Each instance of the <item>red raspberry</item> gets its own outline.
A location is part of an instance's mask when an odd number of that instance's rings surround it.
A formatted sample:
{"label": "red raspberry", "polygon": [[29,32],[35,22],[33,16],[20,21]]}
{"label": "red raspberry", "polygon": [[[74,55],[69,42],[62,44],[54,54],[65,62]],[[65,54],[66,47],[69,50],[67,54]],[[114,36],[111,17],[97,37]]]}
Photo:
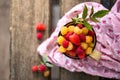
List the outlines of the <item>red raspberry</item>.
{"label": "red raspberry", "polygon": [[67,48],[69,44],[69,41],[65,40],[62,42],[62,46],[65,48]]}
{"label": "red raspberry", "polygon": [[46,28],[44,24],[40,23],[38,23],[36,27],[36,30],[41,31],[45,30],[45,28]]}
{"label": "red raspberry", "polygon": [[75,52],[78,54],[84,53],[84,51],[80,45],[76,50]]}
{"label": "red raspberry", "polygon": [[41,64],[39,68],[41,72],[44,72],[46,70],[46,66],[42,64]]}
{"label": "red raspberry", "polygon": [[82,24],[77,24],[77,25],[80,29],[84,27],[83,26]]}
{"label": "red raspberry", "polygon": [[88,36],[89,35],[93,37],[94,37],[94,32],[89,30],[88,32]]}
{"label": "red raspberry", "polygon": [[81,42],[85,42],[86,40],[86,38],[84,34],[80,34],[79,37]]}
{"label": "red raspberry", "polygon": [[73,32],[69,32],[64,36],[65,38],[65,39],[69,40],[69,36],[73,34]]}
{"label": "red raspberry", "polygon": [[38,71],[38,67],[39,66],[36,65],[32,66],[32,70],[33,72],[37,72]]}
{"label": "red raspberry", "polygon": [[43,35],[40,31],[38,34],[37,32],[37,39],[40,39],[38,40],[42,39]]}
{"label": "red raspberry", "polygon": [[85,52],[78,54],[78,57],[81,59],[85,58],[86,54],[85,56]]}

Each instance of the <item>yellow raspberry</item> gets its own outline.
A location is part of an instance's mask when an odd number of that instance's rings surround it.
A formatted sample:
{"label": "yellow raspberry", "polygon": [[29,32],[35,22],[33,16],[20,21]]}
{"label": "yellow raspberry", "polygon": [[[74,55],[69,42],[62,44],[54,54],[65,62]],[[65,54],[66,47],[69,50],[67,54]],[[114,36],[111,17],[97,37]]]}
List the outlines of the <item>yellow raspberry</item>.
{"label": "yellow raspberry", "polygon": [[60,46],[58,50],[58,51],[63,53],[67,51],[66,50],[63,46]]}
{"label": "yellow raspberry", "polygon": [[89,30],[87,29],[89,28],[83,27],[82,29],[82,33],[86,35],[87,35]]}
{"label": "yellow raspberry", "polygon": [[94,48],[88,47],[86,50],[86,54],[91,54],[92,53],[92,49]]}
{"label": "yellow raspberry", "polygon": [[69,51],[73,49],[73,45],[70,41],[69,44],[67,48],[68,52]]}
{"label": "yellow raspberry", "polygon": [[63,35],[67,34],[68,30],[68,28],[66,27],[62,27],[61,30],[61,34]]}
{"label": "yellow raspberry", "polygon": [[88,47],[88,44],[84,42],[83,43],[82,41],[81,46],[85,51]]}
{"label": "yellow raspberry", "polygon": [[74,32],[74,30],[75,26],[70,26],[68,27],[69,31],[70,32]]}
{"label": "yellow raspberry", "polygon": [[78,34],[78,35],[82,33],[82,29],[78,28],[80,27],[75,27],[74,29],[74,33]]}
{"label": "yellow raspberry", "polygon": [[94,43],[90,43],[89,46],[93,48],[94,47]]}
{"label": "yellow raspberry", "polygon": [[93,39],[92,36],[86,36],[86,43],[92,43]]}
{"label": "yellow raspberry", "polygon": [[57,43],[61,45],[62,43],[65,39],[63,36],[59,36],[57,39]]}
{"label": "yellow raspberry", "polygon": [[48,70],[44,71],[44,75],[43,73],[44,77],[48,77],[50,75],[50,71]]}

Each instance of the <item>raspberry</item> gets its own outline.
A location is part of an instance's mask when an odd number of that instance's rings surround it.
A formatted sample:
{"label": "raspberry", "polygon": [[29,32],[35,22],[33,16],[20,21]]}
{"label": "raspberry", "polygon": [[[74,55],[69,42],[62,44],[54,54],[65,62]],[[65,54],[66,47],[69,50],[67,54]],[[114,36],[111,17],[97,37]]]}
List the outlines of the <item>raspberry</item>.
{"label": "raspberry", "polygon": [[68,30],[68,28],[66,27],[62,27],[61,30],[61,34],[63,35],[67,34]]}
{"label": "raspberry", "polygon": [[65,38],[65,39],[69,40],[69,36],[73,34],[73,32],[69,32],[64,36]]}
{"label": "raspberry", "polygon": [[86,38],[84,34],[80,34],[79,37],[81,42],[85,42],[86,40]]}
{"label": "raspberry", "polygon": [[39,70],[42,72],[44,72],[46,70],[46,66],[42,64],[39,66]]}
{"label": "raspberry", "polygon": [[76,50],[75,52],[78,54],[83,53],[84,53],[84,51],[80,45]]}
{"label": "raspberry", "polygon": [[65,53],[72,57],[75,57],[76,55],[75,51],[68,51]]}
{"label": "raspberry", "polygon": [[81,24],[77,24],[77,25],[81,30],[83,27],[83,25]]}
{"label": "raspberry", "polygon": [[57,39],[57,43],[61,45],[62,43],[65,39],[63,36],[59,36]]}
{"label": "raspberry", "polygon": [[67,48],[68,52],[69,51],[73,49],[73,45],[70,41],[69,44]]}
{"label": "raspberry", "polygon": [[38,67],[39,66],[36,65],[32,66],[32,70],[33,72],[37,72],[38,71]]}
{"label": "raspberry", "polygon": [[38,34],[37,32],[37,39],[40,39],[38,40],[42,39],[43,35],[40,31]]}
{"label": "raspberry", "polygon": [[83,31],[81,32],[85,35],[87,35],[89,30],[87,29],[89,28],[83,27],[82,29]]}
{"label": "raspberry", "polygon": [[50,75],[50,71],[48,70],[44,71],[44,75],[43,73],[44,77],[48,77]]}
{"label": "raspberry", "polygon": [[63,46],[60,46],[58,50],[58,51],[63,53],[67,51],[66,50]]}
{"label": "raspberry", "polygon": [[85,52],[78,54],[78,57],[81,59],[85,58],[86,54],[85,56]]}
{"label": "raspberry", "polygon": [[88,32],[88,36],[89,35],[93,37],[94,37],[94,32],[89,30]]}
{"label": "raspberry", "polygon": [[69,44],[69,41],[65,40],[62,42],[62,46],[65,48],[67,48]]}
{"label": "raspberry", "polygon": [[82,29],[78,28],[80,27],[75,27],[74,29],[74,33],[79,34],[83,33],[82,32]]}
{"label": "raspberry", "polygon": [[89,46],[86,50],[86,54],[91,54],[92,52],[92,48],[90,47]]}
{"label": "raspberry", "polygon": [[70,32],[74,32],[74,30],[75,26],[72,25],[68,27],[69,31]]}
{"label": "raspberry", "polygon": [[92,36],[86,36],[86,43],[92,43],[93,39]]}
{"label": "raspberry", "polygon": [[45,30],[45,28],[46,28],[44,24],[40,23],[38,23],[36,27],[36,30],[41,31]]}

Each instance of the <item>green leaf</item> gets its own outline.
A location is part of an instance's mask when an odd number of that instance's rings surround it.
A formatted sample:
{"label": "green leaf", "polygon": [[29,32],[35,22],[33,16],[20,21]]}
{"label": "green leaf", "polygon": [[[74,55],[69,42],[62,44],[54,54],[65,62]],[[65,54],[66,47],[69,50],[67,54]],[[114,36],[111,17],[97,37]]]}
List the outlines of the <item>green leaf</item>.
{"label": "green leaf", "polygon": [[83,11],[82,18],[85,19],[87,17],[88,9],[86,5],[84,5],[84,10]]}
{"label": "green leaf", "polygon": [[89,18],[94,22],[99,22],[99,20],[98,20],[94,17],[93,16]]}
{"label": "green leaf", "polygon": [[91,9],[90,17],[93,15],[94,11],[93,5]]}
{"label": "green leaf", "polygon": [[47,57],[46,53],[44,53],[42,59],[44,63],[44,64],[48,61],[48,57]]}
{"label": "green leaf", "polygon": [[47,62],[46,65],[48,67],[53,67],[53,65],[52,64]]}
{"label": "green leaf", "polygon": [[98,18],[100,18],[106,15],[109,11],[110,10],[101,10],[97,12],[93,15],[93,17]]}
{"label": "green leaf", "polygon": [[84,20],[83,22],[84,26],[88,28],[90,30],[92,30],[92,26],[86,21]]}

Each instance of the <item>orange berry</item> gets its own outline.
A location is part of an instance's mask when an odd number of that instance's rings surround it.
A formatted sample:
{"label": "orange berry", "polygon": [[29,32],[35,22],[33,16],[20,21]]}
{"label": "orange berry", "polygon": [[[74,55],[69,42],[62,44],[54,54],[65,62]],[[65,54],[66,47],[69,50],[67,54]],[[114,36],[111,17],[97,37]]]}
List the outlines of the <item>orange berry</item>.
{"label": "orange berry", "polygon": [[89,28],[83,27],[82,29],[82,33],[86,35],[87,35],[89,30],[87,29]]}
{"label": "orange berry", "polygon": [[86,54],[91,54],[92,52],[92,48],[90,47],[89,46],[86,50]]}
{"label": "orange berry", "polygon": [[58,51],[63,53],[67,51],[66,50],[63,46],[60,46],[58,49]]}
{"label": "orange berry", "polygon": [[86,43],[92,43],[93,39],[92,36],[86,36]]}
{"label": "orange berry", "polygon": [[82,41],[81,46],[85,51],[88,47],[88,44],[84,42],[83,43]]}
{"label": "orange berry", "polygon": [[50,71],[48,70],[44,71],[44,75],[43,73],[44,77],[48,77],[50,75]]}
{"label": "orange berry", "polygon": [[65,39],[63,36],[59,36],[57,39],[57,43],[61,45],[62,43]]}
{"label": "orange berry", "polygon": [[80,27],[75,27],[74,29],[74,33],[79,34],[83,33],[82,32],[82,29],[78,28]]}
{"label": "orange berry", "polygon": [[72,50],[73,49],[73,45],[70,41],[69,44],[67,48],[67,50]]}
{"label": "orange berry", "polygon": [[69,31],[70,32],[74,32],[74,30],[75,26],[70,26],[68,27]]}

